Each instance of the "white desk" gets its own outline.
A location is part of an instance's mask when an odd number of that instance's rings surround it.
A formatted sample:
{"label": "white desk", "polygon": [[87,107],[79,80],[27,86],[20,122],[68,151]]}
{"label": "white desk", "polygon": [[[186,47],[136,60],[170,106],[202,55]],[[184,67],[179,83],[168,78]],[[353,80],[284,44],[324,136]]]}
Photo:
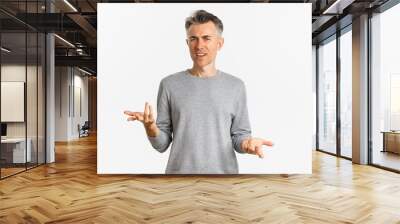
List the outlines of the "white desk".
{"label": "white desk", "polygon": [[[27,138],[27,142],[28,142],[26,151],[27,155],[25,155],[25,138],[8,138],[4,139],[1,139],[1,141],[2,147],[7,147],[13,147],[12,150],[13,151],[12,156],[13,157],[12,162],[15,163],[20,163],[31,162],[31,146],[32,142],[30,138]],[[3,152],[3,148],[2,148],[2,150]],[[27,159],[27,161],[24,160]]]}

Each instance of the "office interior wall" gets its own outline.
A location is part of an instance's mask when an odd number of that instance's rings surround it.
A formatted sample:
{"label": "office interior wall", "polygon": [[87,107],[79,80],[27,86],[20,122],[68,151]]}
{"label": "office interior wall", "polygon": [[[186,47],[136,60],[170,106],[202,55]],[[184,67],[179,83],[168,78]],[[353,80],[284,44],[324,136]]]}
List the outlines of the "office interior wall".
{"label": "office interior wall", "polygon": [[[1,172],[1,178],[11,175],[15,173],[20,172],[26,169],[25,159],[26,157],[26,147],[21,150],[16,151],[14,147],[7,144],[2,143],[0,148],[1,152],[1,158],[0,162]],[[26,83],[26,71],[31,70],[31,66],[27,67],[24,62],[19,62],[18,60],[22,61],[22,57],[15,57],[16,61],[14,62],[7,62],[7,60],[14,60],[14,58],[10,59],[10,54],[6,55],[2,53],[1,68],[1,82],[21,82]],[[25,141],[26,125],[26,120],[21,122],[4,122],[7,126],[7,132],[6,136],[8,139],[15,138],[21,139],[19,144],[26,146]],[[4,111],[10,110],[12,108],[6,107],[1,107],[0,105],[0,109],[4,115]],[[4,44],[4,40],[8,37],[2,34],[2,43]],[[21,108],[25,114],[26,109],[25,105]],[[2,95],[2,98],[7,98],[8,96]]]}
{"label": "office interior wall", "polygon": [[76,68],[72,67],[60,67],[55,68],[56,77],[55,75],[55,121],[56,125],[55,132],[55,141],[67,141],[79,138],[78,123],[81,127],[88,118],[88,77]]}
{"label": "office interior wall", "polygon": [[[36,66],[28,65],[27,68],[27,107],[29,111],[27,114],[27,119],[28,123],[36,122],[37,116],[36,111],[38,106],[42,108],[43,104],[41,101],[39,105],[37,104],[36,85],[37,82],[36,77]],[[25,65],[11,64],[3,64],[1,69],[2,81],[18,81],[25,82]],[[25,126],[24,122],[7,122],[7,137],[25,137]],[[36,132],[36,125],[28,125],[28,133]],[[40,69],[39,74],[41,71],[41,67]]]}
{"label": "office interior wall", "polygon": [[69,86],[70,80],[69,82],[70,77],[68,74],[68,67],[56,67],[55,70],[55,128],[55,141],[68,141],[68,118],[70,115],[68,110],[69,106],[69,101],[70,99],[68,94],[69,92]]}
{"label": "office interior wall", "polygon": [[[25,69],[25,65],[19,64],[3,64],[1,69],[2,81],[21,81],[26,83],[26,108],[27,118],[26,122],[7,122],[7,137],[12,138],[25,138],[25,129],[27,132],[27,138],[30,139],[31,148],[32,164],[37,163],[44,163],[44,150],[45,152],[44,143],[44,116],[45,118],[44,109],[44,88],[42,66],[28,65]],[[25,82],[25,74],[27,71],[27,81]],[[2,110],[6,110],[8,108],[2,108]],[[39,156],[36,156],[38,152]]]}
{"label": "office interior wall", "polygon": [[74,114],[73,125],[72,134],[75,137],[79,135],[77,127],[78,127],[78,123],[81,127],[85,122],[86,121],[88,121],[88,76],[82,76],[84,75],[80,71],[75,68],[74,79]]}

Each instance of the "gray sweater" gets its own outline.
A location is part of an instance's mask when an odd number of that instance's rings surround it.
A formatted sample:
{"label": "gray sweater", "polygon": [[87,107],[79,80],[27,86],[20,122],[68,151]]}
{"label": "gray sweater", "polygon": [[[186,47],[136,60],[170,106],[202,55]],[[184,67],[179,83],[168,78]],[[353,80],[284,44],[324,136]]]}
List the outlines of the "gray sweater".
{"label": "gray sweater", "polygon": [[166,174],[238,174],[238,164],[235,152],[244,153],[241,149],[241,141],[251,136],[251,131],[246,101],[246,91],[244,83],[238,78],[218,70],[215,76],[207,77],[199,77],[191,75],[188,71],[182,71],[163,78],[160,83],[157,100],[157,117],[156,124],[160,131],[156,137],[147,136],[151,144],[158,152],[165,152],[172,141],[172,146],[166,170]]}

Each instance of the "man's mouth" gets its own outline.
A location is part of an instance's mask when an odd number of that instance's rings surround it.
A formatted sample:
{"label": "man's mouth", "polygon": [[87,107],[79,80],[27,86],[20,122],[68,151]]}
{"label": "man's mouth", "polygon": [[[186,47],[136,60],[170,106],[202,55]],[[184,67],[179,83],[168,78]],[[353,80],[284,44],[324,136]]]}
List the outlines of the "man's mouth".
{"label": "man's mouth", "polygon": [[196,57],[202,57],[206,56],[206,53],[196,53],[196,55],[195,53]]}

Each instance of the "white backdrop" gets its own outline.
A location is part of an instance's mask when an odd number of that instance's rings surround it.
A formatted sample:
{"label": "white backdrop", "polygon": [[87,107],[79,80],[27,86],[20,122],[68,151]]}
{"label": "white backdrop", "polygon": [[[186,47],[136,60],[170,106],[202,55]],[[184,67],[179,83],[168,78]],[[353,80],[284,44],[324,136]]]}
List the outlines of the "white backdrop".
{"label": "white backdrop", "polygon": [[217,15],[223,22],[225,43],[217,58],[217,68],[238,77],[244,81],[247,89],[248,107],[253,136],[272,140],[276,145],[271,148],[264,147],[264,160],[250,154],[237,154],[239,166],[239,173],[256,174],[281,173],[311,173],[312,159],[312,107],[311,32],[311,4],[268,4],[260,3],[220,4],[212,3],[178,4],[154,3],[110,4],[98,4],[98,163],[97,170],[99,174],[164,174],[170,149],[163,153],[156,152],[147,139],[143,126],[140,122],[127,122],[123,110],[143,111],[145,100],[155,107],[159,82],[165,76],[191,67],[192,63],[185,39],[184,21],[194,10],[203,9]]}

